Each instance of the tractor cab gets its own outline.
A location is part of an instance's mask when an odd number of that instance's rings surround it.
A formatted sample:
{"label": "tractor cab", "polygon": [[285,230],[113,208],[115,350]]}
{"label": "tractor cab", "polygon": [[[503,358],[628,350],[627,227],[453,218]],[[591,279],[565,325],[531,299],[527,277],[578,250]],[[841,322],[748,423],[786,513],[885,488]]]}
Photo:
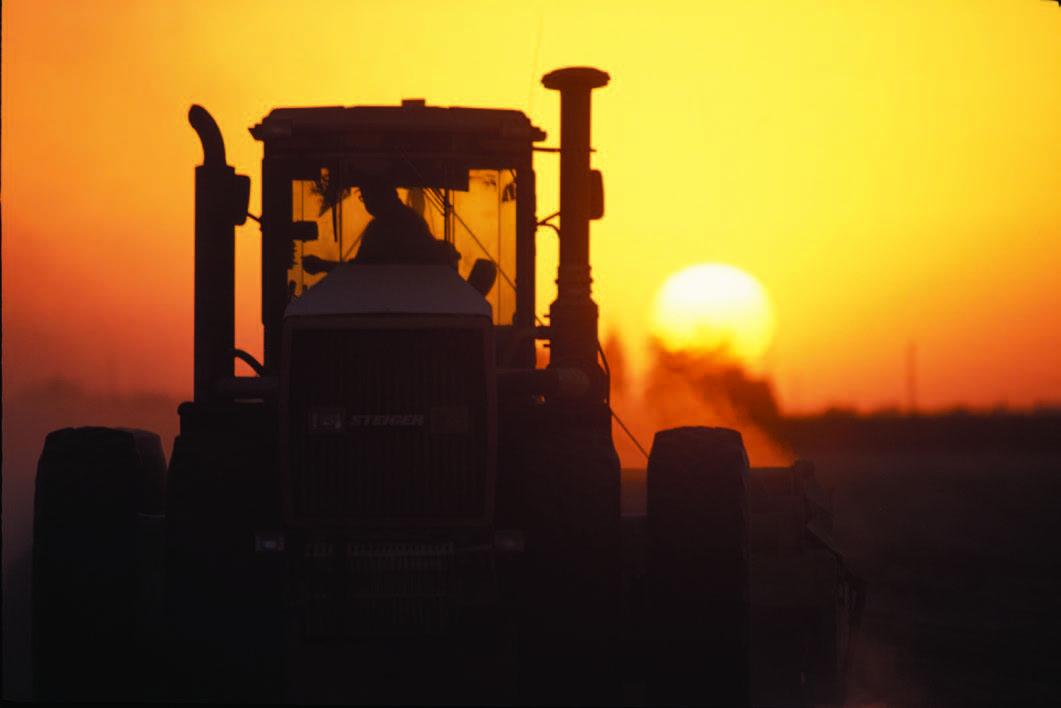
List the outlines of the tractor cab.
{"label": "tractor cab", "polygon": [[[373,218],[361,192],[366,183],[392,185],[403,205],[420,217],[434,239],[449,245],[458,274],[467,280],[478,261],[493,263],[497,275],[484,294],[490,306],[492,323],[502,327],[534,325],[535,200],[532,149],[546,135],[518,111],[435,107],[409,99],[397,107],[324,107],[275,109],[250,131],[264,146],[261,219],[263,240],[262,305],[266,337],[265,370],[274,369],[279,351],[279,333],[285,309],[320,283],[333,266],[358,261],[362,237]],[[396,291],[414,284],[399,277],[391,286]]]}

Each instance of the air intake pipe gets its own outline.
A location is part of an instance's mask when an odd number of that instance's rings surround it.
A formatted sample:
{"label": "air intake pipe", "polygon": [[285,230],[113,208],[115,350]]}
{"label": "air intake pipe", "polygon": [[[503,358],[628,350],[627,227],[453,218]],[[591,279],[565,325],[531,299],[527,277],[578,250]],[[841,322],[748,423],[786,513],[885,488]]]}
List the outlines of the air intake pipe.
{"label": "air intake pipe", "polygon": [[591,218],[592,184],[590,161],[591,90],[608,84],[609,75],[602,71],[587,67],[571,67],[556,70],[545,75],[541,81],[546,88],[558,90],[561,98],[560,177],[560,239],[557,297],[550,309],[550,367],[570,367],[584,370],[591,382],[588,395],[603,399],[606,394],[607,383],[597,362],[598,342],[598,308],[591,296],[591,282],[589,254],[589,222]]}
{"label": "air intake pipe", "polygon": [[192,105],[187,118],[197,133],[204,151],[203,164],[195,168],[194,333],[194,400],[198,403],[225,397],[214,383],[232,377],[234,361],[234,226],[245,223],[249,198],[250,178],[236,173],[234,168],[226,164],[224,141],[216,122],[202,106]]}

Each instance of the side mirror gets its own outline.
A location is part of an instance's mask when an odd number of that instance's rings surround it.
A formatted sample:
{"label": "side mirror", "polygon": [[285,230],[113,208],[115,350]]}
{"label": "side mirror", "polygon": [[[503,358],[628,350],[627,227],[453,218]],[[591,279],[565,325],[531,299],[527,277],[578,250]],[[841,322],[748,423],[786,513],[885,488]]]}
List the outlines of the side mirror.
{"label": "side mirror", "polygon": [[588,219],[592,220],[597,220],[603,217],[604,211],[604,194],[602,173],[598,170],[590,170],[590,198]]}
{"label": "side mirror", "polygon": [[318,224],[314,221],[296,221],[291,224],[290,229],[290,236],[293,241],[316,241],[318,238]]}
{"label": "side mirror", "polygon": [[497,274],[497,268],[494,262],[481,258],[476,260],[466,281],[471,285],[485,298],[492,288],[496,280]]}

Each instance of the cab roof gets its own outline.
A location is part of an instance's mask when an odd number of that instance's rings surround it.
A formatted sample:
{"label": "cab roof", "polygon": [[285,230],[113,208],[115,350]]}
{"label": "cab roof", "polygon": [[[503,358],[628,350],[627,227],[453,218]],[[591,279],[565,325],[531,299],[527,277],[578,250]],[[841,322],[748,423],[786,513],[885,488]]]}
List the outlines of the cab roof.
{"label": "cab roof", "polygon": [[523,142],[537,142],[545,139],[546,134],[532,124],[524,113],[514,110],[427,106],[423,100],[407,99],[399,106],[380,106],[281,108],[274,109],[257,125],[250,128],[251,135],[263,142],[303,137],[345,134],[369,134],[405,132],[428,132],[471,135]]}

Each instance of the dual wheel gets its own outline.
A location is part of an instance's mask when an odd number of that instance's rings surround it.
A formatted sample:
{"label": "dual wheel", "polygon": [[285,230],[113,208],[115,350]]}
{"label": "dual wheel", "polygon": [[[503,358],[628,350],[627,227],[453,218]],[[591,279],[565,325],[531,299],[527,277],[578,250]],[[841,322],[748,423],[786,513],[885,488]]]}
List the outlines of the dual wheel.
{"label": "dual wheel", "polygon": [[[165,464],[159,436],[144,431],[78,427],[49,434],[38,468],[34,529],[34,639],[35,687],[37,700],[143,700],[151,697],[164,668],[158,633],[161,589],[161,533]],[[651,704],[747,705],[749,689],[748,651],[749,629],[747,500],[748,461],[738,432],[712,428],[678,428],[657,433],[649,461],[645,536],[646,568],[640,626],[646,701]],[[542,610],[537,601],[556,595],[549,612],[538,615],[545,652],[564,654],[592,673],[603,669],[597,656],[620,632],[601,621],[618,613],[588,601],[594,596],[605,597],[597,567],[612,568],[610,534],[599,535],[614,500],[597,500],[599,518],[584,518],[564,502],[552,507],[559,516],[570,517],[567,531],[579,531],[581,549],[567,548],[561,555],[571,572],[558,573],[553,552],[542,556],[535,615]],[[594,444],[594,454],[568,456],[550,490],[571,493],[581,469],[597,468],[605,491],[615,455]],[[555,644],[573,624],[585,624],[590,633],[570,648]],[[583,601],[572,607],[565,596],[572,585]],[[567,544],[558,535],[554,551]],[[618,577],[605,584],[616,589]]]}
{"label": "dual wheel", "polygon": [[[521,626],[520,694],[533,703],[688,705],[748,705],[750,698],[750,622],[749,545],[747,489],[749,466],[740,433],[725,428],[689,427],[661,431],[654,439],[647,475],[647,514],[640,524],[619,519],[619,464],[607,434],[590,435],[573,425],[548,429],[530,455],[519,497],[524,505],[524,521],[517,523],[528,535],[523,574],[517,585],[524,598]],[[643,569],[631,572],[629,563],[642,551]]]}

